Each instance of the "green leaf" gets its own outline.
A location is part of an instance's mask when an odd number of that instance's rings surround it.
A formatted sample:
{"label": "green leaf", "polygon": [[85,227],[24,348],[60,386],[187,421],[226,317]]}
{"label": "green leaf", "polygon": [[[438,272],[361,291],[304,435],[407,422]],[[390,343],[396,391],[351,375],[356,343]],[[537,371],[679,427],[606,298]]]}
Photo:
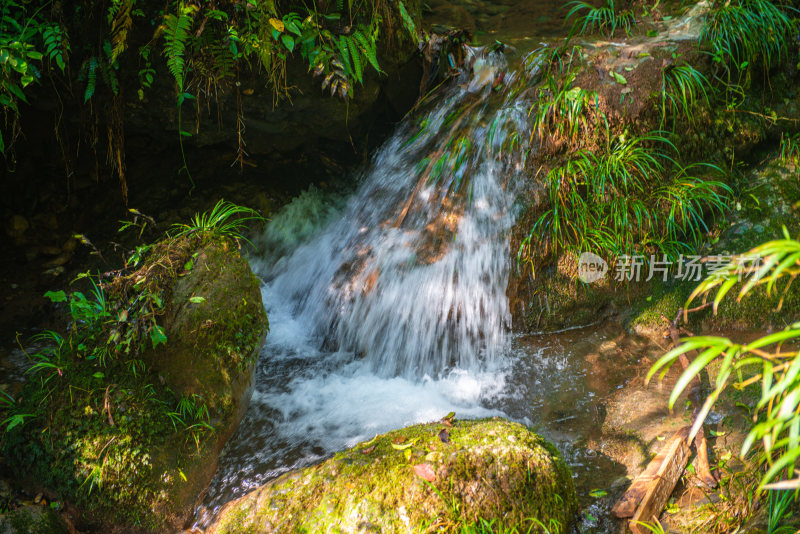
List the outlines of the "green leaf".
{"label": "green leaf", "polygon": [[205,297],[199,296],[194,296],[189,298],[189,301],[192,303],[198,304],[202,303],[206,301]]}
{"label": "green leaf", "polygon": [[12,83],[10,83],[5,85],[5,88],[20,100],[26,103],[29,103],[19,87]]}
{"label": "green leaf", "polygon": [[609,71],[611,75],[617,83],[623,85],[627,85],[627,80],[620,74],[612,70]]}
{"label": "green leaf", "polygon": [[189,259],[185,264],[183,269],[188,271],[193,269],[193,259]]}
{"label": "green leaf", "polygon": [[158,345],[166,343],[167,337],[163,327],[156,324],[150,332],[150,338],[152,343],[152,347],[155,349]]}
{"label": "green leaf", "polygon": [[607,495],[607,492],[603,490],[599,489],[594,489],[589,492],[590,496],[594,498],[601,498]]}
{"label": "green leaf", "polygon": [[67,297],[66,293],[62,290],[54,292],[50,290],[43,295],[50,300],[55,303],[60,302],[67,302]]}
{"label": "green leaf", "polygon": [[105,377],[104,373],[100,372],[97,372],[92,375],[94,378],[101,379],[105,378]]}
{"label": "green leaf", "polygon": [[293,21],[289,20],[284,20],[284,24],[286,29],[292,33],[293,33],[298,36],[302,36],[302,33],[297,25]]}
{"label": "green leaf", "polygon": [[294,46],[295,46],[295,42],[294,38],[289,35],[285,34],[284,34],[282,35],[281,36],[281,40],[286,48],[288,49],[290,53],[293,52]]}
{"label": "green leaf", "polygon": [[43,54],[39,52],[35,51],[30,51],[26,53],[28,57],[34,60],[41,60],[43,56]]}

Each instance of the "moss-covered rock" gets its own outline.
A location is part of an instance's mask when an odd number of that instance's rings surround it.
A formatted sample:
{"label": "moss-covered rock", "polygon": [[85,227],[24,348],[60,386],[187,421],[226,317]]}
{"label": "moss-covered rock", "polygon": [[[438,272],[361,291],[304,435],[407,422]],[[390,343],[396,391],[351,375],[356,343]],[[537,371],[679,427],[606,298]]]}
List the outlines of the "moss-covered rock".
{"label": "moss-covered rock", "polygon": [[432,527],[447,531],[488,519],[505,526],[530,526],[536,519],[546,526],[556,522],[564,527],[571,521],[577,506],[570,472],[554,447],[519,424],[496,418],[484,420],[454,422],[451,427],[444,422],[421,424],[387,433],[339,454],[321,464],[287,474],[226,505],[207,532],[215,534],[234,533],[346,532],[417,532]]}
{"label": "moss-covered rock", "polygon": [[200,409],[208,408],[209,422],[214,429],[213,438],[205,441],[174,480],[166,499],[157,509],[157,513],[173,519],[172,524],[180,524],[190,512],[197,496],[209,482],[216,468],[217,457],[222,447],[237,427],[247,408],[257,357],[268,330],[268,321],[262,303],[258,280],[231,240],[225,239],[204,240],[184,264],[184,273],[176,278],[165,304],[164,326],[168,342],[145,354],[144,359],[148,366],[158,372],[168,387],[182,398],[194,400]]}
{"label": "moss-covered rock", "polygon": [[[19,409],[33,417],[0,438],[0,453],[6,468],[26,486],[51,490],[81,510],[87,528],[105,532],[112,528],[140,532],[161,532],[181,529],[197,498],[214,473],[218,453],[237,426],[247,406],[254,367],[268,327],[257,280],[233,240],[200,231],[183,237],[166,239],[154,245],[142,263],[132,272],[125,271],[104,286],[104,315],[99,317],[100,328],[72,331],[69,344],[64,344],[50,361],[58,364],[58,370],[32,376],[20,394]],[[151,308],[135,307],[145,299],[164,305]],[[125,339],[143,339],[127,346],[151,348],[123,350]],[[160,337],[166,332],[166,343],[155,343]],[[98,353],[89,344],[107,348]]]}
{"label": "moss-covered rock", "polygon": [[43,506],[29,505],[17,509],[9,513],[4,516],[0,516],[0,534],[68,534],[69,530],[64,522],[54,510],[48,507]]}

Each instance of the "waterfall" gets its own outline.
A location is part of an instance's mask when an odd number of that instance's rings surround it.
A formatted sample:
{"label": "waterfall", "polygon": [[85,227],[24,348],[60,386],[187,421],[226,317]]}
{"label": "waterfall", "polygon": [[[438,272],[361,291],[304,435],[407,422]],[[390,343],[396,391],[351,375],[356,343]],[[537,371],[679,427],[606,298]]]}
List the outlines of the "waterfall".
{"label": "waterfall", "polygon": [[426,114],[403,127],[382,147],[362,177],[360,189],[350,198],[340,215],[315,237],[272,265],[255,263],[258,272],[272,289],[270,298],[293,302],[294,312],[330,349],[349,352],[364,358],[379,376],[417,378],[440,375],[454,368],[474,369],[494,362],[505,343],[510,317],[506,295],[509,267],[509,231],[513,222],[513,187],[520,163],[507,152],[511,139],[526,138],[526,109],[517,103],[496,108],[503,95],[494,95],[493,83],[506,67],[504,55],[475,56],[472,71]]}
{"label": "waterfall", "polygon": [[318,190],[309,191],[273,218],[260,241],[264,254],[250,261],[263,282],[262,292],[272,328],[259,362],[251,407],[220,459],[220,468],[205,497],[205,518],[224,502],[292,468],[308,464],[388,429],[439,418],[454,409],[461,418],[498,414],[487,406],[487,400],[507,391],[502,353],[507,349],[510,315],[506,292],[510,266],[510,232],[514,219],[515,186],[528,139],[527,105],[507,89],[514,80],[503,54],[468,48],[469,67],[445,92],[410,115],[376,154],[358,181],[358,189],[346,199],[328,199]]}

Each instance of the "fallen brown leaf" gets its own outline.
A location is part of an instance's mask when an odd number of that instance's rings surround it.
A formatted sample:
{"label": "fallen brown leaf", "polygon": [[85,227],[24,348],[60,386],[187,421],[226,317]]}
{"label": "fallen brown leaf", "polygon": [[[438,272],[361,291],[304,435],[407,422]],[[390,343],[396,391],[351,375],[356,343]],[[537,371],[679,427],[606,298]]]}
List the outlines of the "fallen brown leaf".
{"label": "fallen brown leaf", "polygon": [[431,465],[427,463],[419,464],[413,466],[414,471],[417,476],[429,482],[433,482],[436,477],[435,473]]}

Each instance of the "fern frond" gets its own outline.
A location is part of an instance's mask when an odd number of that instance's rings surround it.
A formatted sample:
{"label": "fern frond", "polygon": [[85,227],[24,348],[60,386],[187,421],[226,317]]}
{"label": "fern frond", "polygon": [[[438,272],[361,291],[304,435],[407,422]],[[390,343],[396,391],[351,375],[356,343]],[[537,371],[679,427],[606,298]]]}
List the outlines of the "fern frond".
{"label": "fern frond", "polygon": [[87,70],[86,73],[87,85],[84,94],[84,103],[88,102],[92,97],[95,91],[97,82],[97,70],[98,62],[97,57],[93,56],[84,62]]}
{"label": "fern frond", "polygon": [[165,43],[164,52],[167,58],[167,65],[169,70],[176,82],[180,93],[183,93],[184,86],[185,64],[185,56],[186,47],[190,37],[190,32],[193,20],[193,16],[197,10],[197,6],[184,6],[179,8],[179,12],[177,16],[172,14],[165,15],[162,30],[164,34]]}
{"label": "fern frond", "polygon": [[349,48],[347,43],[347,39],[343,34],[339,38],[338,43],[340,58],[345,70],[347,77],[351,77],[353,73],[353,68],[350,61],[349,55]]}
{"label": "fern frond", "polygon": [[407,10],[402,0],[398,2],[398,8],[405,27],[414,42],[418,41],[419,38],[417,34],[416,26],[413,20]]}
{"label": "fern frond", "polygon": [[348,44],[353,65],[356,79],[359,83],[363,83],[363,72],[360,57],[361,54],[358,48],[356,41],[352,37],[348,37],[346,40]]}
{"label": "fern frond", "polygon": [[376,42],[368,40],[360,30],[356,30],[353,35],[353,37],[359,44],[365,56],[376,71],[381,73],[381,70],[378,63],[376,49]]}
{"label": "fern frond", "polygon": [[127,35],[133,24],[132,9],[136,0],[116,0],[109,9],[109,18],[111,18],[111,33],[110,33],[112,48],[111,61],[115,61],[120,54],[127,48]]}

